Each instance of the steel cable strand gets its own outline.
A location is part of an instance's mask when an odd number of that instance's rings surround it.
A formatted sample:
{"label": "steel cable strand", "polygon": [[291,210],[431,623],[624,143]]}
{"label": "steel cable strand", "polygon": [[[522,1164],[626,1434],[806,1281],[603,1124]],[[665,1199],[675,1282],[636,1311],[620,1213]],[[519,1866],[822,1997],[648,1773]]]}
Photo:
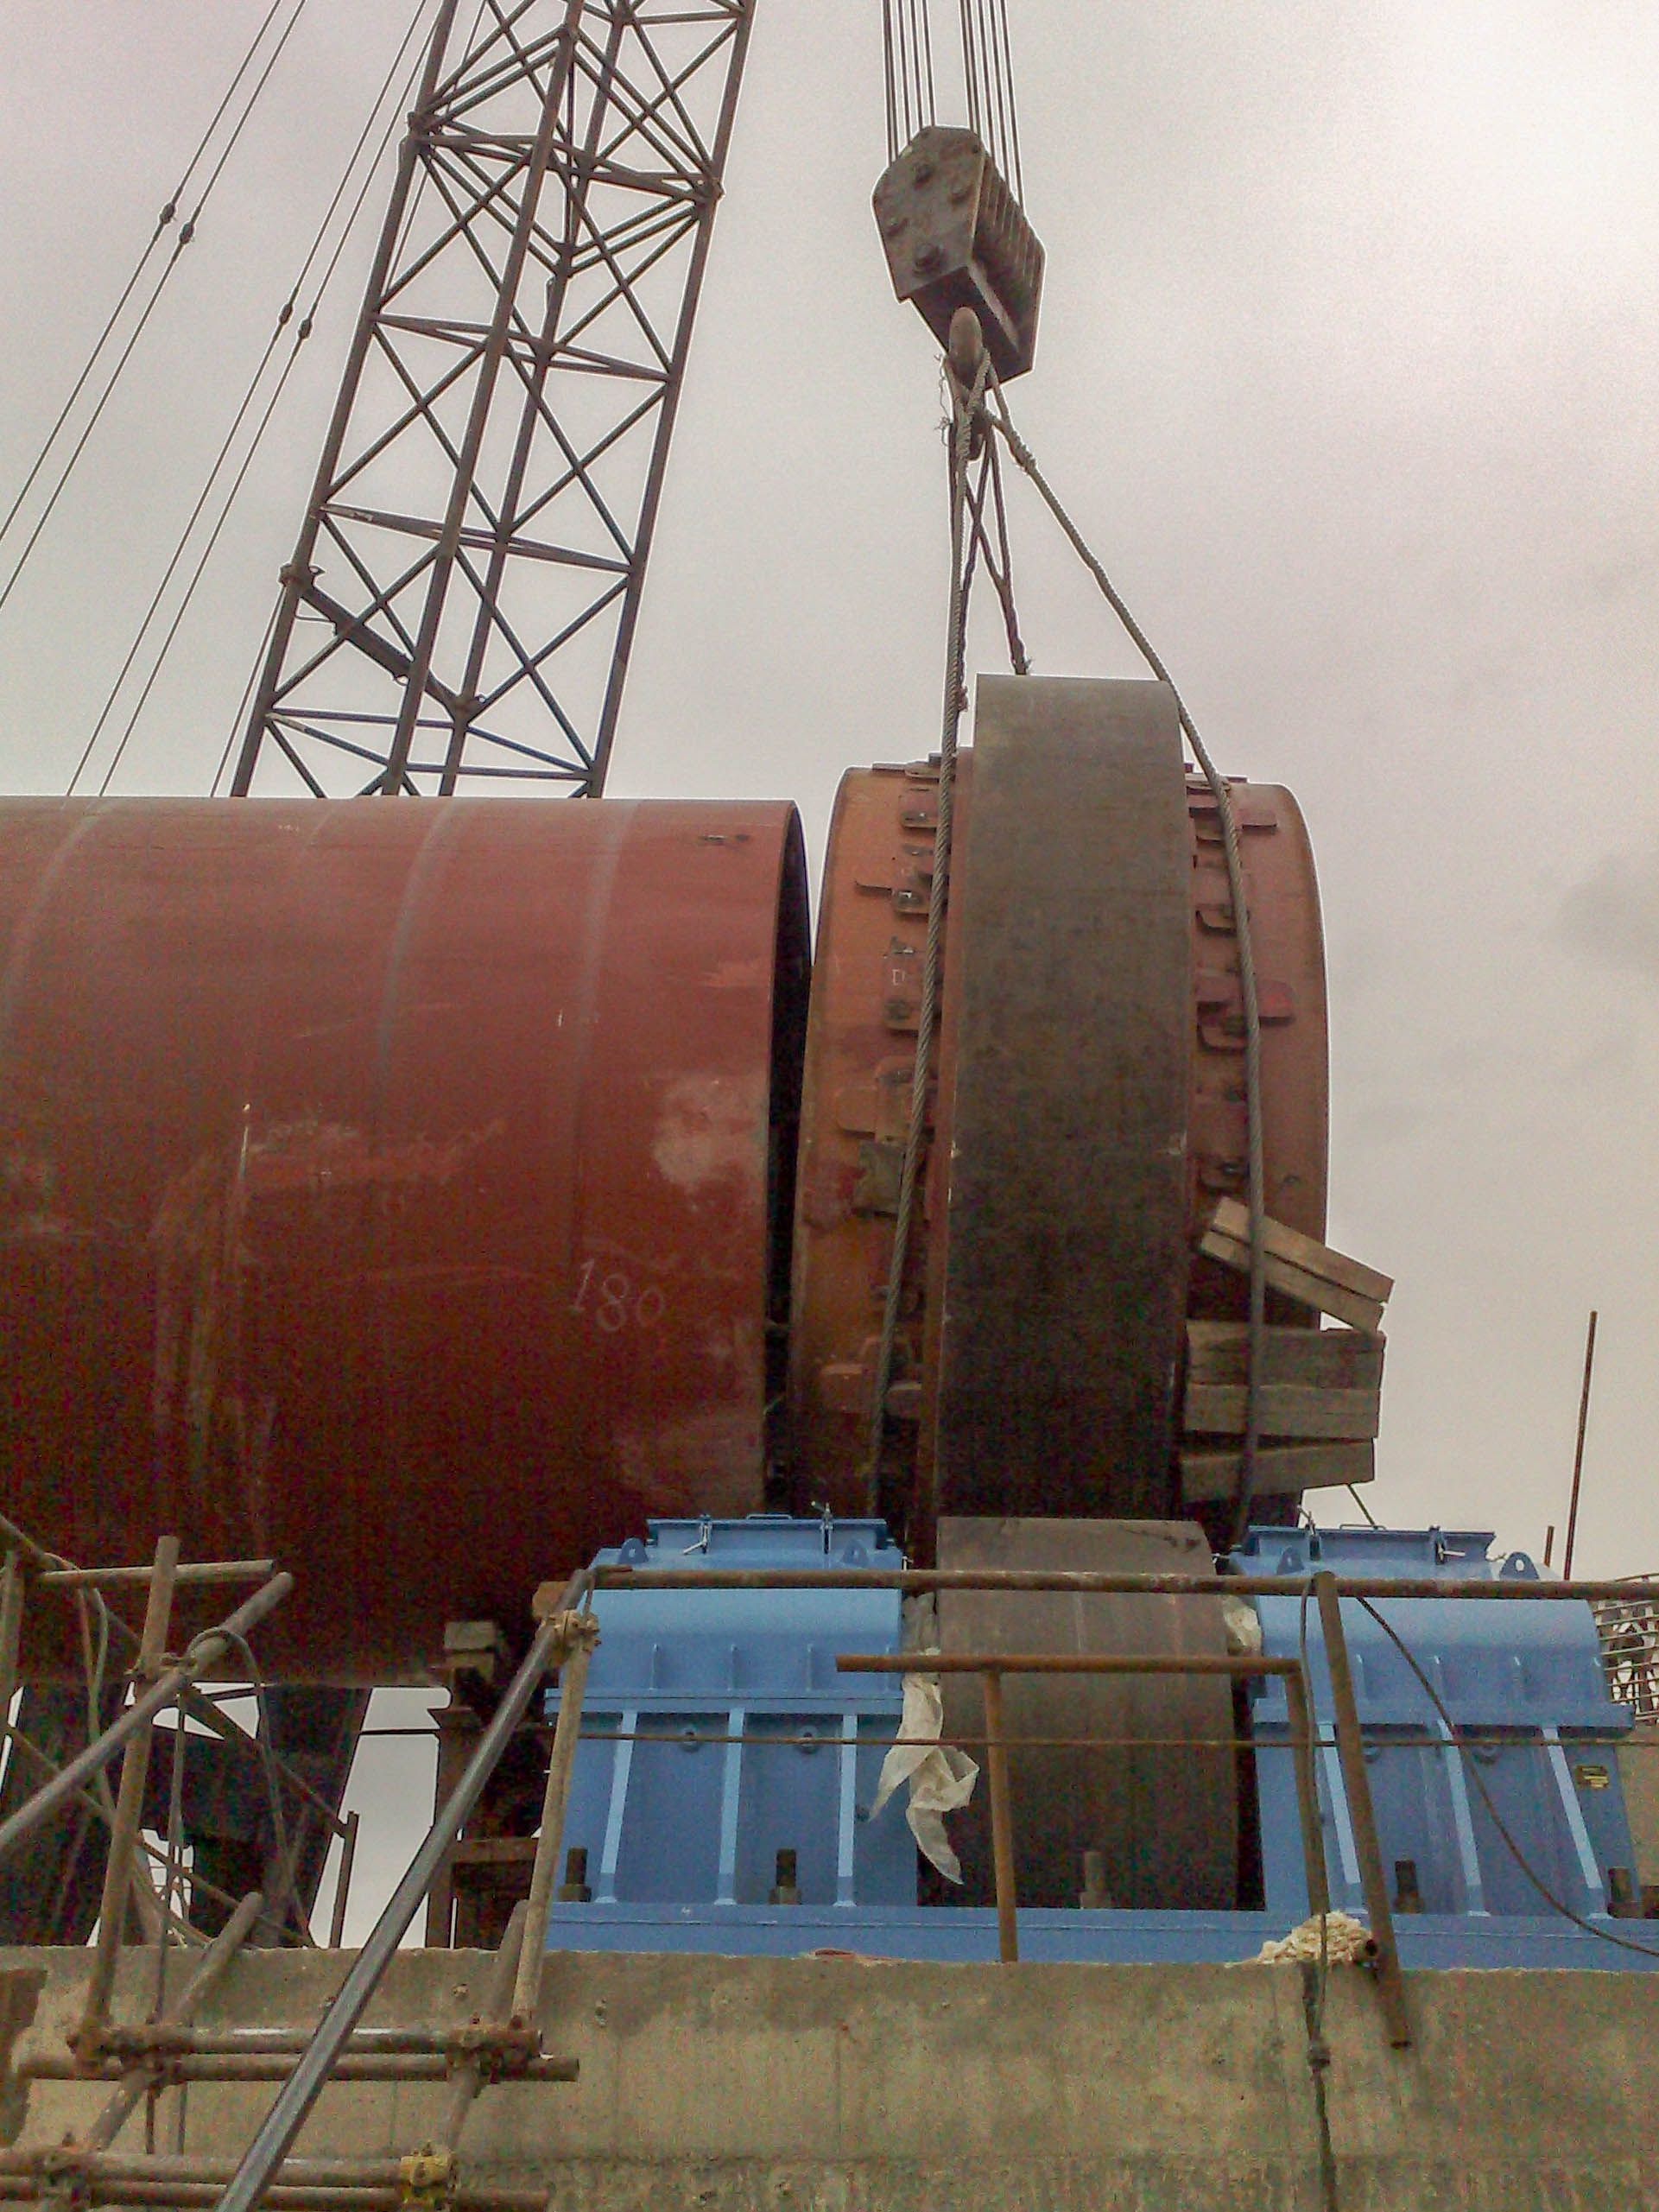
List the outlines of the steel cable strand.
{"label": "steel cable strand", "polygon": [[178,182],[161,210],[154,229],[70,390],[35,460],[0,524],[0,542],[10,529],[110,339],[157,245],[177,216],[179,204],[218,127],[284,0],[273,0]]}
{"label": "steel cable strand", "polygon": [[155,286],[17,558],[0,593],[0,611],[8,604],[96,428],[183,252],[195,239],[199,220],[306,5],[306,0],[299,0],[294,14],[284,29],[180,232]]}
{"label": "steel cable strand", "polygon": [[893,29],[893,0],[883,0],[882,16],[883,54],[884,98],[888,157],[890,165],[896,160],[899,150]]}
{"label": "steel cable strand", "polygon": [[1235,1548],[1246,1537],[1255,1488],[1260,1435],[1262,1375],[1265,1325],[1265,1174],[1261,1086],[1261,1030],[1258,995],[1239,833],[1229,785],[1216,768],[1169,671],[1044,476],[1035,457],[1013,425],[999,382],[992,376],[991,394],[997,412],[989,417],[1018,466],[1029,479],[1154,675],[1172,694],[1181,727],[1216,802],[1222,833],[1230,900],[1232,905],[1244,1024],[1248,1164],[1249,1299],[1244,1433],[1232,1543]]}
{"label": "steel cable strand", "polygon": [[1555,1913],[1600,1941],[1648,1959],[1659,1959],[1659,1949],[1634,1942],[1599,1926],[1555,1894],[1537,1874],[1498,1811],[1461,1731],[1452,1718],[1443,1701],[1401,1636],[1371,1601],[1362,1597],[1352,1600],[1374,1620],[1398,1651],[1433,1706],[1465,1767],[1467,1777],[1474,1782],[1495,1829],[1527,1880]]}
{"label": "steel cable strand", "polygon": [[[252,376],[66,789],[73,795],[112,712],[238,435],[332,222],[425,10],[427,0],[420,0],[370,109]],[[379,162],[399,118],[394,107],[307,308],[295,328],[294,340],[262,414],[103,778],[98,794],[104,796],[146,706],[305,344],[373,181]],[[224,757],[214,777],[214,789],[224,775]]]}
{"label": "steel cable strand", "polygon": [[958,728],[965,704],[963,680],[969,580],[965,556],[968,500],[967,479],[974,415],[981,407],[991,361],[984,352],[972,386],[966,392],[952,378],[953,423],[950,444],[950,586],[940,741],[939,792],[911,1100],[870,1410],[866,1493],[871,1512],[879,1511],[878,1496],[886,1419],[886,1397],[894,1354],[927,1110],[951,844],[953,791]]}

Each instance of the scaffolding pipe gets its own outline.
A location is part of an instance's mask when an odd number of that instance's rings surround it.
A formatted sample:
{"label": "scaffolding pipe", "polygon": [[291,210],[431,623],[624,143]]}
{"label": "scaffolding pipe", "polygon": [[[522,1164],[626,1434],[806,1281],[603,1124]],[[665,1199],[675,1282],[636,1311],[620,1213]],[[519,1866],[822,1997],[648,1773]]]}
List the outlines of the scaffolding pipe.
{"label": "scaffolding pipe", "polygon": [[0,1826],[0,1860],[33,1833],[103,1768],[187,1687],[196,1683],[217,1664],[234,1642],[245,1636],[287,1596],[293,1587],[293,1576],[280,1572],[218,1626],[194,1639],[182,1660],[161,1674],[117,1716],[117,1720]]}
{"label": "scaffolding pipe", "polygon": [[[482,1733],[456,1789],[431,1827],[344,1981],[315,2035],[257,2130],[221,2198],[221,2212],[251,2212],[269,2189],[381,1980],[431,1882],[477,1803],[531,1700],[566,1642],[566,1626],[556,1615],[542,1622],[518,1671]],[[570,1587],[579,1596],[587,1579],[579,1575]]]}

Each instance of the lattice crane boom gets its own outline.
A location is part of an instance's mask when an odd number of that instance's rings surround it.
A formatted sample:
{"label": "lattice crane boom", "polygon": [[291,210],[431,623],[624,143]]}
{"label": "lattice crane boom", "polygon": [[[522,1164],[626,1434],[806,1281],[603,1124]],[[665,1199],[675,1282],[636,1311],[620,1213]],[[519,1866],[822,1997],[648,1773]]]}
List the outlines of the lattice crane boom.
{"label": "lattice crane boom", "polygon": [[750,30],[752,0],[485,0],[470,34],[457,35],[458,0],[442,0],[335,409],[240,746],[232,790],[450,794],[529,782],[597,796],[605,783]]}

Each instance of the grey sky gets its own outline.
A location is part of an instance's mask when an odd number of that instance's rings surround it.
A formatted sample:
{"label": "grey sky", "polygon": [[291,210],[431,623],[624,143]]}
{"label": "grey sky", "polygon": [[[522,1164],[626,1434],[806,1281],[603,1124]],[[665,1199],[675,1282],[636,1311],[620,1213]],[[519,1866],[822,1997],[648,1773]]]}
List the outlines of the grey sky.
{"label": "grey sky", "polygon": [[[1650,1124],[1659,1032],[1659,811],[1651,769],[1659,664],[1659,460],[1653,427],[1659,310],[1659,16],[1643,0],[1010,0],[1030,211],[1050,257],[1039,368],[1010,395],[1024,430],[1160,646],[1224,767],[1292,785],[1308,814],[1322,878],[1333,1013],[1333,1240],[1396,1276],[1377,1511],[1393,1520],[1486,1526],[1534,1550],[1563,1515],[1586,1309],[1603,1315],[1579,1562],[1593,1572],[1658,1568],[1656,1172]],[[890,301],[867,204],[883,157],[877,0],[763,0],[613,776],[618,793],[788,793],[818,845],[842,765],[927,751],[937,726],[944,558],[937,377],[921,325]],[[0,787],[60,789],[413,1],[313,0],[64,514],[0,624]],[[16,482],[264,0],[16,0],[1,16],[0,489]],[[343,275],[193,618],[115,789],[205,789],[290,548],[360,280],[366,235]],[[1137,672],[1030,501],[1016,497],[1016,561],[1027,642],[1043,672]],[[980,666],[999,665],[988,607],[974,640]]]}

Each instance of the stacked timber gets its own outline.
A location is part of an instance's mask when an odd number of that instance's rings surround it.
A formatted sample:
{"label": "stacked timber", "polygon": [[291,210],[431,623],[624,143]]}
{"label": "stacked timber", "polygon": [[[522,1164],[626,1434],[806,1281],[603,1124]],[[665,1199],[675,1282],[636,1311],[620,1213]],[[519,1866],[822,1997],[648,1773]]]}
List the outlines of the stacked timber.
{"label": "stacked timber", "polygon": [[[1308,1312],[1308,1323],[1263,1328],[1258,1385],[1259,1429],[1254,1487],[1257,1495],[1298,1494],[1308,1489],[1356,1485],[1374,1478],[1385,1340],[1379,1327],[1392,1280],[1314,1239],[1269,1219],[1265,1225],[1265,1279],[1270,1289]],[[1181,1461],[1183,1497],[1188,1505],[1236,1497],[1242,1473],[1242,1442],[1247,1412],[1250,1331],[1243,1322],[1188,1321]],[[1223,1200],[1200,1242],[1200,1252],[1244,1274],[1250,1270],[1250,1233],[1248,1210],[1234,1200]]]}

